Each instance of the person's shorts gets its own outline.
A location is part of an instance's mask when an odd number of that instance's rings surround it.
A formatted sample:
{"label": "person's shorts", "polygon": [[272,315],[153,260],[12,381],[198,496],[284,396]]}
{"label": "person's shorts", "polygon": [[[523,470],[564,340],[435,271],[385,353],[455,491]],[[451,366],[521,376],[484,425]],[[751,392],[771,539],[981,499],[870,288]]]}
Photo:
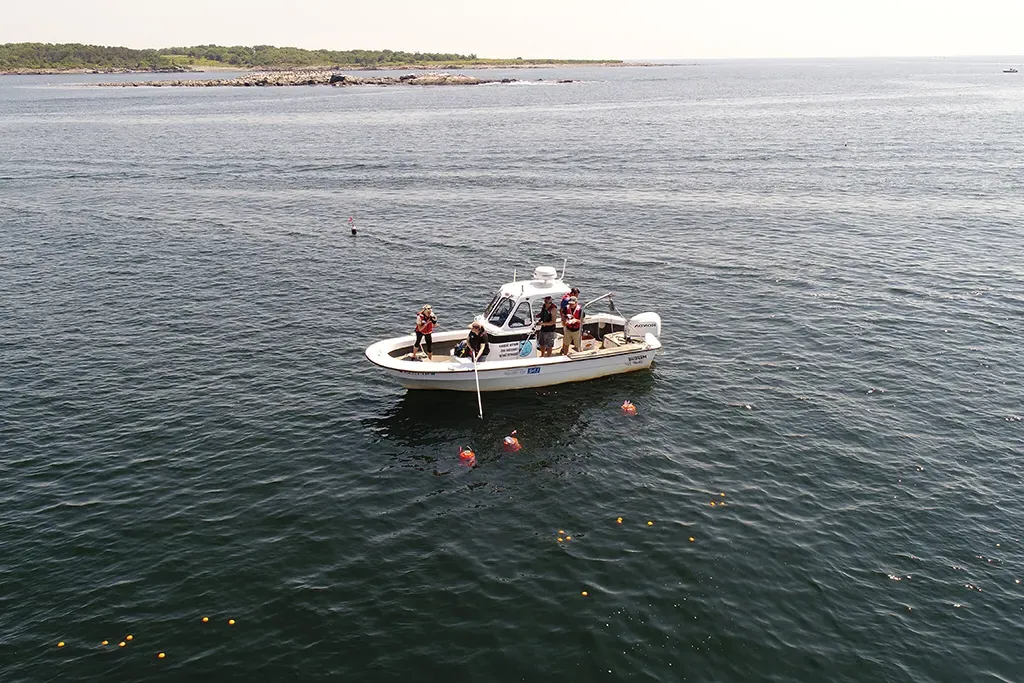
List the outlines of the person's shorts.
{"label": "person's shorts", "polygon": [[577,349],[582,350],[582,331],[579,329],[575,330],[565,330],[563,334],[563,346],[572,345]]}
{"label": "person's shorts", "polygon": [[546,329],[543,328],[538,331],[538,346],[542,348],[552,348],[555,340],[555,332],[554,328]]}

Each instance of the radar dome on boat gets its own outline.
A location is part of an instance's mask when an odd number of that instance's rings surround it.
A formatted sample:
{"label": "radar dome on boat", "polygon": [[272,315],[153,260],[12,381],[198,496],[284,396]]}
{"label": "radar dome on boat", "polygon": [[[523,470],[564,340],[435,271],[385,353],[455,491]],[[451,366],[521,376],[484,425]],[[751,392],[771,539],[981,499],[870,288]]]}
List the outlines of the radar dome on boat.
{"label": "radar dome on boat", "polygon": [[540,266],[534,269],[533,280],[548,281],[555,280],[557,276],[557,272],[554,267],[546,266]]}

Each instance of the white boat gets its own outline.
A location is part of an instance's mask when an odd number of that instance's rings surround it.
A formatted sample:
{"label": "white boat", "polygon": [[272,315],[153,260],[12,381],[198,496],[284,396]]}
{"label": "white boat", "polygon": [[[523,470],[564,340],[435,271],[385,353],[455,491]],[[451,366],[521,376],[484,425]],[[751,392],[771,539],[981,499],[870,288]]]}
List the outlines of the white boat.
{"label": "white boat", "polygon": [[[472,359],[454,356],[455,344],[468,338],[467,328],[432,334],[433,359],[428,361],[422,351],[416,361],[411,355],[415,334],[381,340],[364,351],[367,358],[406,388],[476,392],[478,378],[480,391],[499,391],[553,385],[648,369],[661,346],[661,318],[657,313],[649,312],[636,315],[627,320],[614,309],[610,293],[587,302],[584,307],[583,348],[561,356],[561,323],[557,324],[553,355],[545,358],[538,354],[535,325],[545,296],[550,295],[556,304],[570,288],[552,267],[537,267],[531,280],[513,281],[502,286],[482,315],[476,317],[488,334],[491,352],[474,366]],[[611,311],[595,313],[585,307],[607,298]]]}

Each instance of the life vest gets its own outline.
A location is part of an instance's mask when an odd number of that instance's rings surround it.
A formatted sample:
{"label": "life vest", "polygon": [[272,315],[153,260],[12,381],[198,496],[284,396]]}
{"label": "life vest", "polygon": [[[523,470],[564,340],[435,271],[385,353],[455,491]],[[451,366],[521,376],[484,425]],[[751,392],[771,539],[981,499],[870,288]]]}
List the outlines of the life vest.
{"label": "life vest", "polygon": [[433,321],[429,318],[420,313],[417,317],[416,331],[425,334],[431,334],[434,326]]}
{"label": "life vest", "polygon": [[574,310],[566,309],[566,317],[565,326],[568,330],[572,330],[574,331],[580,329],[581,323],[582,309],[578,304]]}

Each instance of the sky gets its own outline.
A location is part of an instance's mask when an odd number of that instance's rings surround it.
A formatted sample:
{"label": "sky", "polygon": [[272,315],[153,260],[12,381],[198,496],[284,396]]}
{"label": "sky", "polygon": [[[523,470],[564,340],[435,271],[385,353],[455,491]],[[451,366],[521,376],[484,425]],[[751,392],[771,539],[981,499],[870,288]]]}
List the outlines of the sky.
{"label": "sky", "polygon": [[67,42],[147,48],[205,44],[294,46],[310,49],[388,49],[415,52],[449,52],[499,58],[659,59],[1002,55],[1024,55],[1024,0],[537,0],[489,1],[357,0],[177,0],[168,3],[131,0],[52,0],[8,3],[0,14],[0,42]]}

